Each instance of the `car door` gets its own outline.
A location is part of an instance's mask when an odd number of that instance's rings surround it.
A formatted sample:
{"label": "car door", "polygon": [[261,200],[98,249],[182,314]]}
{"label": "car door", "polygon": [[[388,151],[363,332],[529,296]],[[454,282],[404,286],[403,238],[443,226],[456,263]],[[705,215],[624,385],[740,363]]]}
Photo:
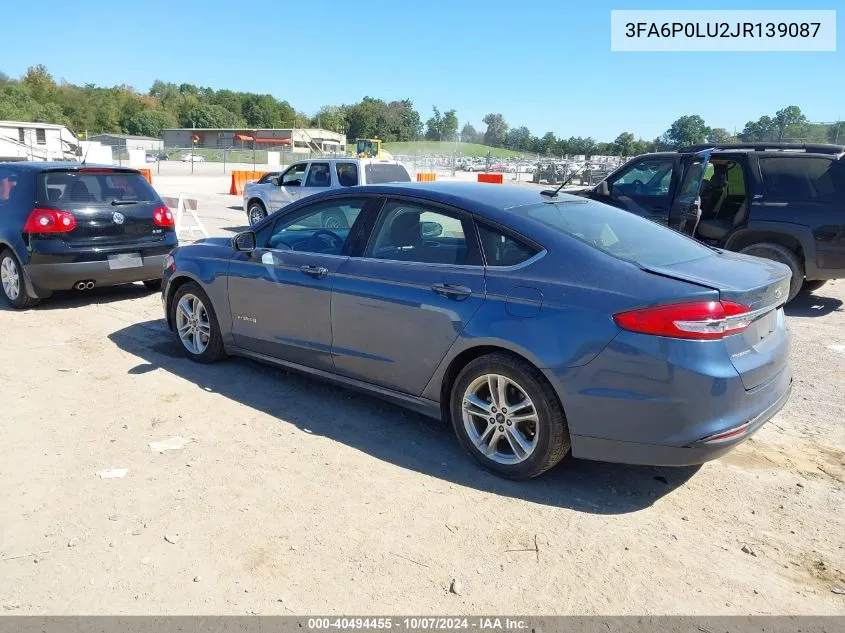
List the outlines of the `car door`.
{"label": "car door", "polygon": [[294,164],[289,168],[279,177],[278,186],[271,186],[271,202],[274,210],[278,209],[296,200],[300,197],[300,192],[304,183],[308,165],[307,161]]}
{"label": "car door", "polygon": [[[367,201],[364,197],[323,200],[283,215],[275,221],[271,230],[257,232],[265,237],[253,252],[236,252],[230,266],[228,286],[235,344],[241,348],[279,359],[323,370],[331,370],[333,366],[330,352],[332,337],[330,296],[336,273],[348,256],[348,245],[358,218]],[[322,214],[343,211],[352,221],[352,227],[330,231],[322,228]]]}
{"label": "car door", "polygon": [[600,186],[591,191],[590,197],[621,208],[664,225],[668,224],[672,193],[677,177],[679,158],[675,155],[642,156],[632,161],[624,168],[609,176],[606,182],[608,195],[599,194]]}
{"label": "car door", "polygon": [[672,201],[669,214],[669,227],[691,236],[694,236],[695,229],[701,216],[701,203],[699,195],[711,154],[711,150],[707,150],[691,155],[685,155],[683,175],[677,194]]}
{"label": "car door", "polygon": [[332,185],[332,175],[328,162],[316,161],[312,161],[309,166],[304,184],[300,191],[300,198],[304,198],[311,195],[328,190]]}
{"label": "car door", "polygon": [[475,229],[471,217],[460,211],[414,200],[389,198],[379,214],[362,257],[352,257],[343,262],[337,273],[332,294],[332,353],[337,373],[413,395],[421,394],[438,365],[485,299],[485,281]]}

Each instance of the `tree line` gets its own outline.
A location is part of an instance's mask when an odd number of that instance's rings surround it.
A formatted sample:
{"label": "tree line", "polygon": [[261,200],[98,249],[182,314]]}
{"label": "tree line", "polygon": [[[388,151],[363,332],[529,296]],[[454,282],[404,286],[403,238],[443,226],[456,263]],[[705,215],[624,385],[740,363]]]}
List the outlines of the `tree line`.
{"label": "tree line", "polygon": [[525,126],[511,127],[501,113],[490,113],[483,117],[484,130],[479,130],[467,121],[460,129],[456,110],[432,106],[432,116],[424,122],[410,99],[386,101],[368,96],[353,104],[324,106],[312,115],[296,110],[290,103],[267,94],[218,90],[186,83],[155,81],[145,95],[124,84],[107,88],[89,84],[81,86],[55,80],[43,65],[30,67],[24,76],[14,80],[0,72],[0,120],[41,121],[66,125],[79,134],[107,132],[159,137],[163,129],[179,127],[214,128],[247,128],[320,127],[344,134],[349,138],[379,138],[386,142],[429,140],[476,143],[528,153],[547,155],[582,155],[605,154],[627,156],[701,143],[722,143],[744,141],[845,142],[845,125],[810,123],[797,105],[792,105],[748,123],[736,135],[723,128],[708,126],[702,117],[694,114],[682,116],[671,124],[664,134],[652,140],[644,140],[629,132],[620,133],[613,141],[599,141],[591,137],[557,137],[552,131],[537,137]]}

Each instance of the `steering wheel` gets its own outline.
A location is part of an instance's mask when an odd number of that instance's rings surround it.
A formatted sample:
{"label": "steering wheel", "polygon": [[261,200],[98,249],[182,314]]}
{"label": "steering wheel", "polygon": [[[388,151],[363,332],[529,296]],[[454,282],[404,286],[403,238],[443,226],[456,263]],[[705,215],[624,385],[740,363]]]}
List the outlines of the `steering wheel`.
{"label": "steering wheel", "polygon": [[644,184],[641,180],[637,179],[631,183],[634,188],[635,193],[639,194],[643,191]]}
{"label": "steering wheel", "polygon": [[344,240],[332,231],[325,229],[317,229],[311,236],[308,241],[309,249],[318,252],[327,252],[326,247],[339,253],[343,246]]}

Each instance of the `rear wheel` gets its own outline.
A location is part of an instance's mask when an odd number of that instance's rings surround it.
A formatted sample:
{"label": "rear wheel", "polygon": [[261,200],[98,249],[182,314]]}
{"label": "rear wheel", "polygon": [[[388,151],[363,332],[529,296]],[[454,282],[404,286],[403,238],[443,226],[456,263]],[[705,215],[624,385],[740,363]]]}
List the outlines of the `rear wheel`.
{"label": "rear wheel", "polygon": [[23,276],[22,270],[15,255],[8,249],[0,250],[0,286],[2,289],[4,298],[9,305],[16,309],[26,309],[34,306],[38,303],[38,299],[30,295],[27,291]]}
{"label": "rear wheel", "polygon": [[222,341],[222,337],[217,318],[210,300],[201,287],[192,281],[178,288],[171,302],[171,319],[181,346],[190,359],[202,363],[211,363],[227,357]]}
{"label": "rear wheel", "polygon": [[152,291],[161,291],[162,281],[161,279],[155,279],[153,280],[147,280],[143,281],[144,286],[148,289]]}
{"label": "rear wheel", "polygon": [[571,443],[564,412],[555,393],[536,368],[523,360],[506,354],[497,353],[481,357],[469,363],[459,374],[452,387],[451,398],[451,415],[453,427],[463,447],[472,458],[485,468],[501,476],[514,479],[524,479],[538,476],[558,463],[569,450]]}
{"label": "rear wheel", "polygon": [[800,291],[804,282],[804,269],[802,264],[799,259],[797,254],[788,248],[776,243],[763,243],[752,244],[740,250],[741,253],[772,260],[784,264],[790,268],[792,274],[789,293],[787,301],[791,301]]}
{"label": "rear wheel", "polygon": [[248,217],[250,226],[254,226],[264,218],[267,214],[265,207],[260,201],[253,201],[249,203],[248,212]]}
{"label": "rear wheel", "polygon": [[806,281],[806,279],[803,285],[802,290],[808,292],[814,292],[822,287],[828,280],[820,280]]}

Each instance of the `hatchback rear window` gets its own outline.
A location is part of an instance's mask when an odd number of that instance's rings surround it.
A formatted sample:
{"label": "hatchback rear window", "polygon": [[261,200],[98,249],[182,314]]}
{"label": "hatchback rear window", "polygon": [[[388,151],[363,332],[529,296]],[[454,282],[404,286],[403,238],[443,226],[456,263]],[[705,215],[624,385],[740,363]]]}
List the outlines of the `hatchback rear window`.
{"label": "hatchback rear window", "polygon": [[115,200],[143,202],[155,202],[159,197],[143,176],[137,173],[105,170],[92,170],[90,171],[58,171],[41,173],[38,177],[37,196],[39,203],[56,204],[71,206],[108,204]]}
{"label": "hatchback rear window", "polygon": [[764,157],[759,160],[767,195],[771,200],[786,201],[834,201],[845,197],[845,165],[840,161],[831,158],[795,156],[785,157]]}
{"label": "hatchback rear window", "polygon": [[675,231],[625,211],[600,203],[582,200],[535,204],[516,211],[547,226],[573,237],[617,258],[647,266],[667,266],[712,256],[713,250]]}
{"label": "hatchback rear window", "polygon": [[379,184],[393,182],[410,182],[411,178],[406,170],[402,165],[385,163],[374,163],[365,165],[366,184]]}

